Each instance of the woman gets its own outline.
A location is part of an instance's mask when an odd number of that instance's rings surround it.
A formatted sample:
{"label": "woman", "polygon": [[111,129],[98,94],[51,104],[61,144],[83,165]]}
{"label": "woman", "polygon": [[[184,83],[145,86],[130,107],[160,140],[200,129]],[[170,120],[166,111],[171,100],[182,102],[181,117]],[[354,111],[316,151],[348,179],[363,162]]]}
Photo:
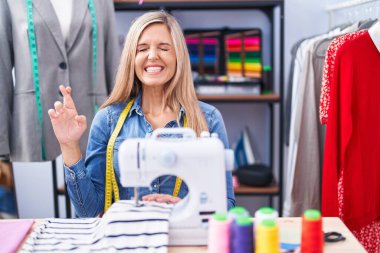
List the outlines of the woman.
{"label": "woman", "polygon": [[[133,188],[122,188],[118,179],[120,175],[117,157],[118,148],[121,142],[128,138],[142,138],[157,128],[186,126],[191,128],[199,135],[202,131],[217,132],[225,147],[229,146],[222,116],[218,110],[210,105],[197,101],[191,75],[190,61],[183,34],[176,20],[170,15],[161,11],[145,13],[133,23],[127,35],[116,79],[116,84],[109,98],[96,115],[91,127],[86,160],[82,159],[79,147],[79,140],[86,127],[86,117],[78,114],[71,96],[71,87],[59,86],[64,98],[63,104],[55,101],[54,109],[50,109],[49,113],[54,130],[61,147],[65,170],[65,176],[70,197],[80,217],[89,217],[98,216],[105,208],[105,194],[106,160],[107,146],[123,111],[127,111],[126,118],[116,139],[113,150],[114,172],[121,199],[130,199],[133,195]],[[176,177],[163,176],[153,181],[151,188],[144,188],[139,191],[144,200],[151,201],[176,203],[188,193],[188,189],[185,184],[180,185],[178,196],[171,196],[176,185]],[[234,206],[234,198],[231,173],[227,171],[227,188],[228,208]]]}

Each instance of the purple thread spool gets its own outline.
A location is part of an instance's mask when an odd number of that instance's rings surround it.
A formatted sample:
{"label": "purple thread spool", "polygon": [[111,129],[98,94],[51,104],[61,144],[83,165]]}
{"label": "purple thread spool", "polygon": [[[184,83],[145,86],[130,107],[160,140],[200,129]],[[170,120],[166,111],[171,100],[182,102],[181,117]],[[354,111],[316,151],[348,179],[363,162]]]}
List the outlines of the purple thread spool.
{"label": "purple thread spool", "polygon": [[253,228],[252,218],[250,217],[237,217],[233,223],[232,226],[232,234],[231,247],[232,253],[250,253],[254,252]]}

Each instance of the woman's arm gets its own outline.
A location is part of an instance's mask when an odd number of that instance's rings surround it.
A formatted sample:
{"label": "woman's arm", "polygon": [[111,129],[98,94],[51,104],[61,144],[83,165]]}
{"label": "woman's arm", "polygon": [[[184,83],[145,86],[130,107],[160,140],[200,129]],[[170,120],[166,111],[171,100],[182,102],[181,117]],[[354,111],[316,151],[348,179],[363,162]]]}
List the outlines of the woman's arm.
{"label": "woman's arm", "polygon": [[60,86],[60,90],[64,97],[63,103],[59,102],[55,102],[55,109],[50,109],[49,113],[55,134],[61,147],[64,162],[65,174],[65,179],[69,195],[78,216],[83,217],[94,217],[98,215],[103,211],[104,203],[104,190],[105,152],[108,139],[107,114],[106,110],[99,111],[95,117],[91,128],[87,150],[87,156],[86,163],[82,160],[79,145],[79,140],[86,128],[86,120],[84,116],[78,116],[75,104],[71,96],[71,88]]}
{"label": "woman's arm", "polygon": [[[227,134],[223,119],[221,114],[218,109],[215,108],[211,113],[209,123],[208,121],[209,127],[210,134],[211,133],[217,133],[219,138],[223,143],[225,147],[225,148],[229,148]],[[233,189],[232,178],[232,174],[231,170],[226,172],[226,177],[227,195],[228,209],[229,209],[235,206],[235,198]]]}

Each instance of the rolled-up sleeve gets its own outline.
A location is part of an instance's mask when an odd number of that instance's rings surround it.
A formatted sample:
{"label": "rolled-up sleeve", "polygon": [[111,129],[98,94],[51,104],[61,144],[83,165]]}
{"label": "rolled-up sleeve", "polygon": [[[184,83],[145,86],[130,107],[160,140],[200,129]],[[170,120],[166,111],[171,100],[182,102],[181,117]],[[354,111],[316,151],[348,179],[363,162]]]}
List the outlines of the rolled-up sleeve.
{"label": "rolled-up sleeve", "polygon": [[103,109],[97,113],[92,123],[87,149],[87,156],[85,161],[81,158],[77,163],[69,167],[65,165],[65,180],[70,198],[75,208],[76,214],[80,217],[94,217],[100,214],[104,208],[104,183],[106,159],[106,150],[109,137],[110,128],[107,123],[109,122],[109,117],[107,114],[107,109]]}

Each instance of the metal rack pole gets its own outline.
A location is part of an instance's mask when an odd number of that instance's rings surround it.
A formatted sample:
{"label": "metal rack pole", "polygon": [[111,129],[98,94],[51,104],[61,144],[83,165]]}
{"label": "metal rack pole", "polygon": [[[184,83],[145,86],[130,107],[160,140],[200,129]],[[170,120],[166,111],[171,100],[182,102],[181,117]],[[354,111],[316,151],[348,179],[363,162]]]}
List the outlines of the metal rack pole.
{"label": "metal rack pole", "polygon": [[281,98],[280,105],[280,115],[279,120],[280,118],[279,127],[280,128],[279,135],[279,190],[279,215],[282,216],[283,200],[283,148],[284,144],[283,131],[284,123],[283,125],[284,119],[284,112],[283,107],[285,99],[284,98],[284,86],[285,82],[284,77],[284,64],[285,66],[284,57],[284,4],[283,1],[280,5],[280,62],[281,66],[280,73],[280,100]]}
{"label": "metal rack pole", "polygon": [[330,5],[326,7],[326,11],[330,12],[339,10],[344,9],[350,8],[356,6],[365,4],[378,1],[380,0],[350,0],[352,1],[348,1],[339,3],[332,5]]}
{"label": "metal rack pole", "polygon": [[334,12],[339,11],[344,9],[348,9],[353,7],[367,4],[377,2],[379,2],[379,0],[349,0],[351,1],[347,1],[339,3],[332,5],[327,6],[325,9],[328,13],[329,19],[329,28],[331,29],[334,23]]}
{"label": "metal rack pole", "polygon": [[59,213],[58,200],[58,196],[57,179],[57,171],[56,160],[53,160],[51,161],[52,165],[52,175],[53,187],[53,191],[54,209],[54,216],[55,218],[59,218]]}

